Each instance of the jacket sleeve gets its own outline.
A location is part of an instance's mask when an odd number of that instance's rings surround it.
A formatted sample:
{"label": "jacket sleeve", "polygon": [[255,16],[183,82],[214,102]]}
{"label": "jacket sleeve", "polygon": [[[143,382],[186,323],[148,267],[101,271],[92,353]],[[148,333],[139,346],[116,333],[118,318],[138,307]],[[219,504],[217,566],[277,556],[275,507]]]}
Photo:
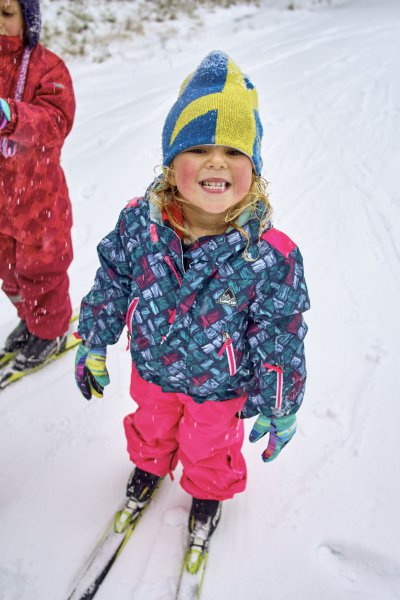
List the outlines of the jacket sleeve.
{"label": "jacket sleeve", "polygon": [[132,279],[131,274],[130,262],[123,244],[121,233],[123,229],[123,214],[122,212],[115,229],[100,242],[97,249],[101,265],[96,274],[94,285],[90,291],[83,299],[81,304],[80,317],[78,331],[82,339],[89,347],[104,347],[109,344],[117,343],[124,327]]}
{"label": "jacket sleeve", "polygon": [[310,307],[306,283],[304,278],[302,257],[299,248],[295,247],[286,257],[277,252],[273,254],[275,262],[266,271],[266,277],[260,285],[254,302],[251,307],[251,324],[248,330],[248,337],[251,360],[255,375],[256,384],[245,405],[242,417],[251,417],[261,413],[268,417],[281,417],[297,412],[303,400],[306,377],[306,370],[303,341],[308,329],[301,314]]}
{"label": "jacket sleeve", "polygon": [[2,135],[7,135],[12,140],[27,147],[39,144],[49,147],[61,145],[72,128],[75,112],[75,101],[72,80],[65,64],[61,60],[42,77],[36,88],[33,100],[29,102],[21,101],[16,101],[11,98],[7,98],[11,111],[11,121],[2,131]]}

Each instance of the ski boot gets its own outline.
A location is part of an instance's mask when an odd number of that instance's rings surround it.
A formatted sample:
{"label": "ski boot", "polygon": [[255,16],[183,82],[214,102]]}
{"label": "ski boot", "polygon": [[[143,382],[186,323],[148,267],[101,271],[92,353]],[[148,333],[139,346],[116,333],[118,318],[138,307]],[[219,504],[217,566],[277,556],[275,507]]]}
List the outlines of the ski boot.
{"label": "ski boot", "polygon": [[186,569],[189,573],[194,574],[198,572],[200,568],[204,568],[204,564],[207,557],[209,541],[217,526],[220,519],[221,513],[222,503],[215,500],[202,500],[193,498],[192,505],[189,517],[189,539],[188,548],[185,559],[185,565]]}
{"label": "ski boot", "polygon": [[5,341],[4,348],[0,350],[0,367],[1,367],[11,361],[17,354],[18,350],[22,349],[27,342],[30,335],[29,331],[25,322],[21,320],[14,330],[9,334]]}
{"label": "ski boot", "polygon": [[136,467],[130,476],[128,481],[126,494],[127,500],[123,508],[116,513],[114,521],[114,529],[116,533],[123,533],[127,529],[129,525],[139,517],[152,498],[162,478]]}
{"label": "ski boot", "polygon": [[52,356],[60,353],[64,350],[67,339],[67,334],[50,340],[37,337],[34,334],[30,334],[26,343],[15,356],[14,364],[15,370],[26,371],[30,371],[46,363]]}

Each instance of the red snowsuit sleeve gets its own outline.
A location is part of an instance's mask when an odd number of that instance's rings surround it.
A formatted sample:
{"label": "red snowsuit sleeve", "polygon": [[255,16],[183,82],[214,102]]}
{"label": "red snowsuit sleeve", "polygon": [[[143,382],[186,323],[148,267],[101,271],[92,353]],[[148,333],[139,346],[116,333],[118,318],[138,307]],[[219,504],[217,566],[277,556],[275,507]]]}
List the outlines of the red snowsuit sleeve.
{"label": "red snowsuit sleeve", "polygon": [[8,135],[10,139],[26,147],[41,144],[47,147],[61,146],[72,127],[75,111],[75,100],[71,78],[65,65],[61,60],[42,77],[35,88],[34,97],[30,102],[15,101],[10,98],[7,99],[11,109],[11,121],[2,131],[2,135]]}

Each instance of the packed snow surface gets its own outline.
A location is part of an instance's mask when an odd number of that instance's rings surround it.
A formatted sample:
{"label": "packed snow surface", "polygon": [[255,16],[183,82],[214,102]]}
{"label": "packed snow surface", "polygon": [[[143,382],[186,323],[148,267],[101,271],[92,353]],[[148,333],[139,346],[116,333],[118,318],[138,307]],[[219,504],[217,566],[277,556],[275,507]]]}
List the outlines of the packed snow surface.
{"label": "packed snow surface", "polygon": [[[72,296],[75,306],[90,287],[97,266],[96,244],[114,225],[120,210],[129,199],[143,192],[160,165],[161,127],[182,80],[212,48],[226,51],[252,79],[259,91],[261,116],[265,132],[263,151],[265,175],[269,181],[275,224],[297,242],[303,253],[313,309],[306,316],[310,330],[306,341],[309,375],[306,399],[298,417],[298,434],[273,464],[262,464],[263,443],[243,446],[248,465],[248,490],[227,503],[213,541],[203,591],[204,600],[286,600],[395,600],[400,598],[400,471],[398,464],[400,405],[398,378],[400,333],[397,319],[400,285],[399,145],[400,115],[400,4],[397,0],[356,0],[329,4],[320,9],[285,10],[280,6],[240,7],[214,13],[194,35],[190,20],[179,21],[164,39],[151,35],[115,46],[110,59],[94,65],[88,57],[67,61],[74,80],[78,107],[75,126],[65,146],[63,161],[73,203],[75,260],[70,270]],[[0,600],[65,600],[80,567],[122,498],[130,468],[121,419],[135,408],[129,396],[130,359],[123,340],[109,351],[108,365],[112,381],[102,400],[84,401],[74,384],[73,353],[0,393]],[[97,597],[101,600],[173,600],[190,499],[179,487],[179,468],[174,481],[166,480]],[[16,325],[15,313],[2,294],[0,301],[0,341]]]}

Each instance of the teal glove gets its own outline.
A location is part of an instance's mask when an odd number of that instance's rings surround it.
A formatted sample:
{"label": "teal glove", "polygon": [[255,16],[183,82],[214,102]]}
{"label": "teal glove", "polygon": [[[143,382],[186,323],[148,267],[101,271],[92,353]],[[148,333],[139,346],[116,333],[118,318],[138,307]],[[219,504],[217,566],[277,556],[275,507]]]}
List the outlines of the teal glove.
{"label": "teal glove", "polygon": [[82,394],[88,400],[92,399],[92,395],[102,398],[104,387],[110,383],[109,375],[106,366],[106,348],[89,348],[80,343],[75,360],[75,376],[76,382]]}
{"label": "teal glove", "polygon": [[264,462],[270,462],[275,459],[283,448],[292,438],[296,431],[296,414],[284,417],[276,418],[270,418],[260,415],[254,425],[250,433],[249,440],[253,443],[259,440],[268,433],[270,434],[269,438],[269,442],[267,447],[262,454],[262,458]]}
{"label": "teal glove", "polygon": [[0,130],[4,128],[11,120],[11,112],[10,107],[8,103],[5,99],[1,98],[0,99]]}

